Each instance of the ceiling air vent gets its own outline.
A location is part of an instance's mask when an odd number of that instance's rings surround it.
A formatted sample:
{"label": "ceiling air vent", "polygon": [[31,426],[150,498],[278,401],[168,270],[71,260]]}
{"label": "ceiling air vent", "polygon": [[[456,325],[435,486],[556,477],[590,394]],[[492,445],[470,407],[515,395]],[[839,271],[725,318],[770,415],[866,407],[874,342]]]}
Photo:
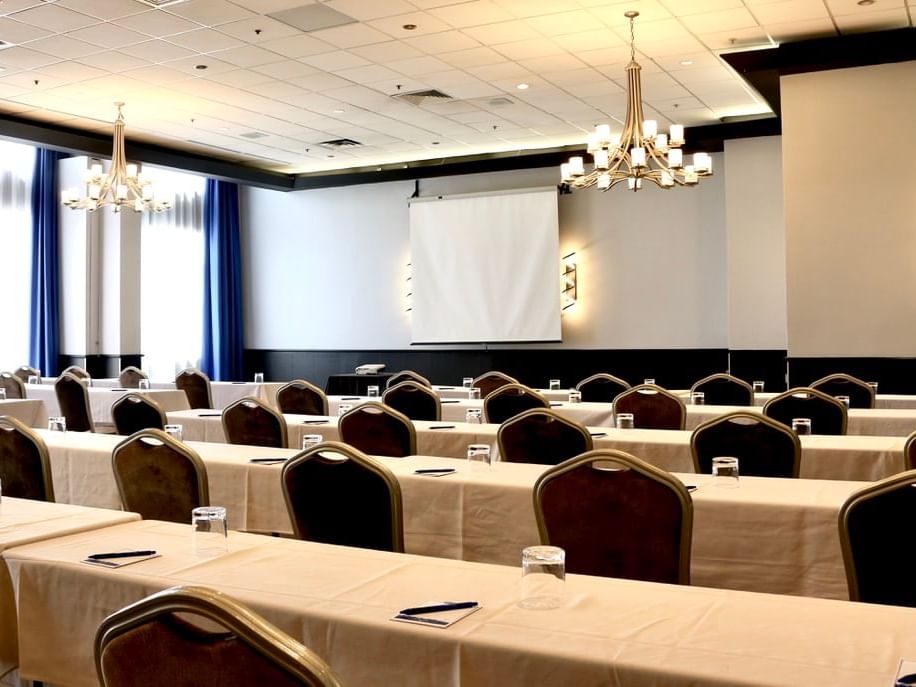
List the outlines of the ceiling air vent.
{"label": "ceiling air vent", "polygon": [[140,3],[154,8],[162,8],[182,3],[188,0],[136,0]]}
{"label": "ceiling air vent", "polygon": [[0,40],[0,50],[8,48],[14,47],[15,44],[7,42]]}
{"label": "ceiling air vent", "polygon": [[318,144],[327,147],[337,148],[358,146],[363,145],[359,142],[348,138],[342,138],[322,142]]}
{"label": "ceiling air vent", "polygon": [[268,137],[268,134],[260,132],[254,131],[252,132],[248,132],[239,134],[240,137],[252,140],[262,139]]}
{"label": "ceiling air vent", "polygon": [[427,90],[421,90],[392,94],[393,98],[404,100],[418,106],[428,100],[451,100],[452,96],[435,89],[429,89]]}

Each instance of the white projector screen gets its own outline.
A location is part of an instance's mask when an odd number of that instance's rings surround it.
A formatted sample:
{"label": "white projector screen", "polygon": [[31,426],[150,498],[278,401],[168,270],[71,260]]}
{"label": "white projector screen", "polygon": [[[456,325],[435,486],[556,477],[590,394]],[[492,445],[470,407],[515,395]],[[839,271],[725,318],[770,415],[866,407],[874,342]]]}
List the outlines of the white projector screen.
{"label": "white projector screen", "polygon": [[561,340],[557,190],[552,187],[494,194],[411,199],[409,209],[411,257],[412,343],[441,343],[557,341]]}

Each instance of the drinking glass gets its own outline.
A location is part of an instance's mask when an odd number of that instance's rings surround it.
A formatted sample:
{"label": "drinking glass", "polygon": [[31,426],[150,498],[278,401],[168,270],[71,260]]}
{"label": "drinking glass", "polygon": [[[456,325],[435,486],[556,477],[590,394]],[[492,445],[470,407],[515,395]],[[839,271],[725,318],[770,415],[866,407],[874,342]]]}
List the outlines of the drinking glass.
{"label": "drinking glass", "polygon": [[712,471],[715,485],[719,487],[734,488],[738,487],[739,474],[738,459],[735,457],[728,457],[722,456],[712,458]]}
{"label": "drinking glass", "polygon": [[352,409],[352,404],[340,403],[338,407],[338,417],[342,416],[346,413]]}
{"label": "drinking glass", "polygon": [[466,411],[465,422],[471,424],[482,424],[482,410],[479,408],[468,408]]}
{"label": "drinking glass", "polygon": [[581,402],[581,392],[574,389],[570,389],[568,397],[568,402],[572,404],[579,403]]}
{"label": "drinking glass", "polygon": [[692,405],[705,405],[705,392],[691,392],[691,401]]}
{"label": "drinking glass", "polygon": [[29,384],[33,384],[37,385],[41,384],[41,380],[40,376],[36,375],[29,375],[28,378],[27,383]]}
{"label": "drinking glass", "polygon": [[549,379],[549,390],[559,390],[561,387],[561,380],[557,379]]}
{"label": "drinking glass", "polygon": [[471,377],[464,377],[462,380],[462,386],[465,388],[470,388],[473,382],[473,378]]}
{"label": "drinking glass", "polygon": [[302,436],[301,446],[302,450],[306,450],[310,448],[315,445],[322,443],[324,439],[322,435],[316,434],[306,434]]}
{"label": "drinking glass", "polygon": [[811,420],[808,418],[792,418],[792,429],[799,435],[808,435],[812,434],[812,429]]}
{"label": "drinking glass", "polygon": [[470,387],[468,390],[468,400],[480,400],[481,396],[481,392],[480,388],[474,387]]}
{"label": "drinking glass", "polygon": [[6,400],[6,390],[2,388],[0,388],[0,400]]}
{"label": "drinking glass", "polygon": [[379,398],[379,385],[371,385],[367,387],[367,396],[370,398]]}
{"label": "drinking glass", "polygon": [[752,382],[752,386],[754,393],[763,393],[765,385],[765,381],[757,380]]}
{"label": "drinking glass", "polygon": [[654,385],[656,382],[655,378],[645,378],[643,383],[646,384],[650,384]]}
{"label": "drinking glass", "polygon": [[165,433],[171,436],[178,441],[183,441],[183,424],[165,424],[164,429]]}
{"label": "drinking glass", "polygon": [[192,541],[194,555],[209,557],[227,553],[227,541],[226,508],[221,506],[196,507],[192,511]]}
{"label": "drinking glass", "polygon": [[66,417],[62,416],[55,416],[53,417],[49,417],[48,424],[48,429],[51,431],[55,431],[66,432]]}
{"label": "drinking glass", "polygon": [[141,390],[149,390],[150,388],[150,381],[147,379],[140,379],[138,382],[138,388]]}
{"label": "drinking glass", "polygon": [[532,546],[524,549],[522,553],[522,579],[521,598],[518,605],[524,609],[535,610],[546,610],[558,608],[563,604],[565,596],[565,550],[554,546]]}
{"label": "drinking glass", "polygon": [[254,375],[254,383],[260,384],[264,383],[264,373],[262,372],[256,372]]}
{"label": "drinking glass", "polygon": [[616,425],[617,429],[634,429],[634,415],[631,413],[616,413]]}
{"label": "drinking glass", "polygon": [[489,445],[481,444],[469,444],[467,450],[467,457],[471,472],[485,471],[491,466],[491,449]]}
{"label": "drinking glass", "polygon": [[835,397],[838,401],[840,401],[848,410],[850,406],[850,397],[847,395],[839,395]]}

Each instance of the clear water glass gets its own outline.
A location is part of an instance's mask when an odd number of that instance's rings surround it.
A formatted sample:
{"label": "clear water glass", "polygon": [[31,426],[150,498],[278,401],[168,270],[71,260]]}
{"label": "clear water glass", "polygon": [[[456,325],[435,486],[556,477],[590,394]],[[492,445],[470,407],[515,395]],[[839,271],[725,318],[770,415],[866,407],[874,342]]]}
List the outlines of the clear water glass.
{"label": "clear water glass", "polygon": [[468,390],[468,400],[480,400],[481,396],[481,392],[480,388],[474,387],[470,387]]}
{"label": "clear water glass", "polygon": [[732,488],[738,487],[739,473],[738,458],[727,456],[721,456],[712,458],[712,473],[715,485],[719,487]]}
{"label": "clear water glass", "polygon": [[485,471],[488,470],[491,464],[491,446],[483,444],[470,444],[467,449],[467,458],[471,472]]}
{"label": "clear water glass", "polygon": [[812,426],[810,418],[792,418],[792,429],[799,435],[808,435],[812,434]]}
{"label": "clear water glass", "polygon": [[616,425],[616,429],[634,429],[634,415],[631,413],[617,413],[615,417]]}
{"label": "clear water glass", "polygon": [[561,387],[561,380],[557,379],[549,379],[549,390],[559,390]]}
{"label": "clear water glass", "polygon": [[264,382],[264,373],[262,372],[256,372],[254,375],[254,383],[259,384],[263,384]]}
{"label": "clear water glass", "polygon": [[379,398],[379,385],[369,385],[367,388],[367,396],[370,398]]}
{"label": "clear water glass", "polygon": [[705,405],[705,392],[691,392],[691,405]]}
{"label": "clear water glass", "polygon": [[752,382],[752,386],[754,393],[764,393],[765,382],[760,380],[756,380]]}
{"label": "clear water glass", "polygon": [[840,401],[848,410],[850,406],[850,397],[847,395],[839,395],[835,397],[838,401]]}
{"label": "clear water glass", "polygon": [[463,377],[462,382],[462,386],[465,388],[469,388],[472,386],[474,378],[470,377]]}
{"label": "clear water glass", "polygon": [[164,429],[165,433],[171,436],[178,441],[183,441],[183,424],[165,424]]}
{"label": "clear water glass", "polygon": [[30,384],[40,385],[41,384],[41,380],[40,376],[36,375],[29,375],[28,378],[27,383]]}
{"label": "clear water glass", "polygon": [[571,389],[568,396],[568,402],[572,404],[581,403],[581,393],[579,390]]}
{"label": "clear water glass", "polygon": [[192,512],[192,542],[194,554],[198,556],[211,557],[225,554],[228,548],[226,508],[221,506],[195,507]]}
{"label": "clear water glass", "polygon": [[319,434],[306,434],[302,436],[301,447],[302,450],[306,450],[314,446],[323,442],[323,436]]}
{"label": "clear water glass", "polygon": [[468,408],[466,411],[465,422],[471,424],[482,424],[482,410],[479,408]]}
{"label": "clear water glass", "polygon": [[561,547],[547,546],[532,546],[524,549],[522,553],[522,574],[520,607],[530,610],[547,610],[559,608],[565,601],[565,552]]}
{"label": "clear water glass", "polygon": [[150,388],[150,381],[147,379],[140,379],[138,382],[138,388],[141,390],[149,390]]}
{"label": "clear water glass", "polygon": [[66,432],[66,417],[62,416],[54,416],[49,418],[48,423],[48,430],[53,431]]}
{"label": "clear water glass", "polygon": [[340,417],[352,409],[353,405],[345,403],[340,403],[338,407],[338,417]]}

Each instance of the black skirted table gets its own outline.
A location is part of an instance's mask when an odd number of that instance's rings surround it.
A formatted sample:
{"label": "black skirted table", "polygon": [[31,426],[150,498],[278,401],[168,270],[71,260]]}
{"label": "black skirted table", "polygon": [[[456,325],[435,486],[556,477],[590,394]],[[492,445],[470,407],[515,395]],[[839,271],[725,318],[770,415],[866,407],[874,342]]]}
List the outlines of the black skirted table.
{"label": "black skirted table", "polygon": [[379,386],[379,392],[383,393],[388,379],[393,376],[393,373],[361,374],[349,373],[343,374],[329,375],[326,385],[325,392],[329,395],[351,395],[366,396],[368,392],[368,386],[374,385]]}

